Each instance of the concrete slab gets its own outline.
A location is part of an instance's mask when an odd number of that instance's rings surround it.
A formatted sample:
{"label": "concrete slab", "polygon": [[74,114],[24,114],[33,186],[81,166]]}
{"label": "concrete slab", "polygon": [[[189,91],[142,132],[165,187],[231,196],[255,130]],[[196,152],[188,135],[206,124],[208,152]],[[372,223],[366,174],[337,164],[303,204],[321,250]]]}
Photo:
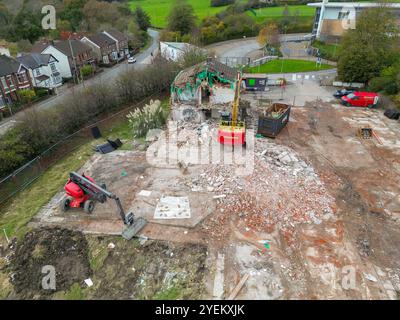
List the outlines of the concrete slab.
{"label": "concrete slab", "polygon": [[186,219],[191,218],[189,201],[188,197],[180,197],[162,196],[156,207],[154,214],[154,219]]}

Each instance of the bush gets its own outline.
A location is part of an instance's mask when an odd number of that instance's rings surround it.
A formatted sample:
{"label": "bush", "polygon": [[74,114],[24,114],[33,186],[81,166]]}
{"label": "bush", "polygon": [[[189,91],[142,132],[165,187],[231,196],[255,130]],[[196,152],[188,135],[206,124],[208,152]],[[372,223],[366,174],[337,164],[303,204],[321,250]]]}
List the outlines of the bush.
{"label": "bush", "polygon": [[147,104],[141,109],[137,109],[133,112],[130,112],[127,117],[135,138],[143,137],[147,134],[149,130],[160,127],[165,124],[166,119],[167,115],[164,111],[162,107],[161,102],[158,100],[155,101],[151,100],[149,104]]}
{"label": "bush", "polygon": [[84,66],[80,69],[82,77],[86,77],[92,74],[93,72],[93,67],[90,65],[86,65]]}
{"label": "bush", "polygon": [[22,103],[27,104],[27,103],[31,103],[32,101],[36,96],[35,91],[31,89],[23,89],[25,90],[20,90],[18,93],[21,99]]}
{"label": "bush", "polygon": [[152,94],[168,89],[179,70],[179,65],[157,57],[153,64],[141,70],[132,69],[128,70],[117,78],[116,82],[96,84],[79,91],[75,91],[62,105],[46,110],[37,111],[29,110],[21,116],[17,125],[2,136],[0,143],[0,177],[3,177],[39,155],[55,143],[85,126],[98,120],[105,115],[121,109],[132,103],[136,103]]}

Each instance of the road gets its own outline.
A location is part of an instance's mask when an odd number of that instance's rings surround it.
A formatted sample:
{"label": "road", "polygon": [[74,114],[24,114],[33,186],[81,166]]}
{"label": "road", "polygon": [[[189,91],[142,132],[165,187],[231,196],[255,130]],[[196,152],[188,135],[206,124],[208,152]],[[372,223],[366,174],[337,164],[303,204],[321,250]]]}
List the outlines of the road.
{"label": "road", "polygon": [[[216,56],[225,57],[247,57],[253,52],[260,49],[260,46],[258,42],[256,37],[250,37],[252,38],[247,38],[231,40],[217,43],[208,46],[205,48],[215,52]],[[281,34],[280,37],[281,42],[289,42],[301,39],[305,34]]]}
{"label": "road", "polygon": [[[132,68],[142,68],[148,64],[150,64],[152,58],[151,53],[156,53],[159,47],[158,43],[159,41],[159,32],[149,28],[148,32],[152,39],[152,44],[145,50],[141,53],[135,56],[137,60],[136,64],[129,64],[125,61],[109,69],[105,69],[101,74],[85,81],[81,84],[73,86],[69,88],[61,87],[59,94],[42,102],[38,103],[31,107],[36,110],[45,110],[61,104],[65,98],[75,91],[80,90],[86,86],[88,86],[99,83],[110,83],[116,79],[123,72]],[[23,114],[23,111],[13,116],[5,119],[0,122],[0,135],[4,134],[8,130],[13,127],[18,120]]]}

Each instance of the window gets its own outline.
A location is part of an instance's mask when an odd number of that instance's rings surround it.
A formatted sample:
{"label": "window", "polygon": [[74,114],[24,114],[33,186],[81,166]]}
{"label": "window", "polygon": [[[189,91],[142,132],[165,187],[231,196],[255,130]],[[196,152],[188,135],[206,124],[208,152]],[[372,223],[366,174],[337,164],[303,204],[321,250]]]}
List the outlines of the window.
{"label": "window", "polygon": [[338,18],[339,20],[344,19],[348,19],[349,17],[350,11],[346,11],[348,12],[339,12],[338,14]]}
{"label": "window", "polygon": [[8,84],[9,82],[10,88],[14,88],[14,83],[11,75],[9,75],[8,74],[7,79]]}
{"label": "window", "polygon": [[39,67],[38,69],[35,69],[36,73],[36,76],[40,76],[41,74]]}
{"label": "window", "polygon": [[26,74],[26,72],[21,72],[23,73],[19,73],[18,72],[17,77],[19,83],[23,83],[28,81]]}
{"label": "window", "polygon": [[56,69],[55,63],[51,63],[50,66],[53,73],[56,72],[57,72],[57,67]]}
{"label": "window", "polygon": [[8,88],[8,85],[4,77],[1,77],[1,81],[2,85],[4,88]]}

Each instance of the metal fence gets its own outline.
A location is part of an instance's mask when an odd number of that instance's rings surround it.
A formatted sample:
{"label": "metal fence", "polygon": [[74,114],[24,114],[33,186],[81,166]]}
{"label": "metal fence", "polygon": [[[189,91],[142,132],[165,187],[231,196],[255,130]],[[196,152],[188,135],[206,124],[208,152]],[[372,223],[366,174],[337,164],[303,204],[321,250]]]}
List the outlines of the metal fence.
{"label": "metal fence", "polygon": [[49,167],[83,145],[93,140],[91,129],[97,126],[102,131],[108,130],[112,123],[124,118],[125,118],[128,113],[152,99],[160,98],[161,94],[157,93],[150,96],[136,104],[126,108],[118,112],[108,116],[106,118],[91,124],[84,128],[64,138],[43,152],[38,156],[6,177],[0,180],[0,204],[2,204],[9,199],[27,187],[40,177]]}

